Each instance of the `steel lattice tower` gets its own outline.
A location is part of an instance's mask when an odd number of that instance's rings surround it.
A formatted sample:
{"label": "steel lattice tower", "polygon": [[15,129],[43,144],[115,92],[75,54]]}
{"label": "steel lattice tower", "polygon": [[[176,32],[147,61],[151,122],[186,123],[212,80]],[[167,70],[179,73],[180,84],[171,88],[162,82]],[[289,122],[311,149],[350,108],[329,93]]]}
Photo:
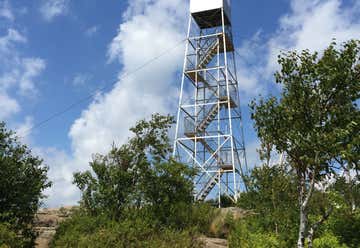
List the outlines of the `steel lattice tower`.
{"label": "steel lattice tower", "polygon": [[230,0],[191,0],[190,7],[190,15],[179,103],[174,148],[174,157],[181,162],[199,169],[194,184],[194,196],[196,201],[204,201],[208,196],[214,198],[218,193],[220,205],[220,195],[228,195],[235,203],[244,187],[243,175],[247,172],[247,165],[239,95],[239,87],[237,78],[231,22],[231,15]]}

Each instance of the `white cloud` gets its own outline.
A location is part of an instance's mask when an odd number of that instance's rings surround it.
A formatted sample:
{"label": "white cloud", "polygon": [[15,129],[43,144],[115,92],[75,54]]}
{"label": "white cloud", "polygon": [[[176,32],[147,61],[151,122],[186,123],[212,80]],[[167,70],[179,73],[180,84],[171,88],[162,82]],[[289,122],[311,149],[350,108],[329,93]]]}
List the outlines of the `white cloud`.
{"label": "white cloud", "polygon": [[265,85],[263,84],[261,76],[263,75],[261,69],[265,66],[264,62],[259,61],[259,57],[263,55],[264,52],[266,52],[266,46],[262,43],[261,36],[261,32],[259,31],[254,34],[252,38],[243,42],[237,50],[237,58],[238,76],[240,95],[243,96],[242,103],[243,104],[247,105],[249,98],[253,97],[265,91]]}
{"label": "white cloud", "polygon": [[83,86],[87,84],[92,77],[90,74],[86,74],[80,73],[76,75],[75,76],[72,81],[72,84],[75,86]]}
{"label": "white cloud", "polygon": [[0,110],[0,120],[6,120],[21,110],[20,105],[16,99],[9,94],[8,90],[16,84],[16,79],[13,74],[14,69],[18,61],[17,57],[18,57],[15,46],[18,43],[22,43],[26,42],[26,38],[22,36],[19,32],[13,29],[8,29],[8,33],[0,38],[0,55],[2,59],[0,61]]}
{"label": "white cloud", "polygon": [[10,5],[8,1],[9,0],[3,0],[5,1],[0,1],[0,18],[4,18],[10,21],[14,21],[15,19],[15,17],[13,13]]}
{"label": "white cloud", "polygon": [[33,96],[36,92],[36,85],[34,80],[39,76],[46,66],[45,61],[39,58],[26,58],[21,55],[18,50],[18,45],[20,45],[27,42],[27,38],[18,31],[14,29],[8,29],[7,34],[1,37],[0,38],[0,96],[1,100],[0,103],[1,109],[0,118],[3,120],[9,120],[12,116],[20,111],[21,107],[16,95],[19,94],[23,96]]}
{"label": "white cloud", "polygon": [[20,92],[24,95],[32,94],[30,95],[32,95],[36,93],[36,89],[35,85],[34,78],[38,77],[46,67],[46,64],[44,60],[39,58],[24,58],[22,61],[22,66],[23,68],[19,82],[19,86]]}
{"label": "white cloud", "polygon": [[99,26],[95,25],[96,26],[93,26],[89,28],[85,31],[85,35],[89,37],[91,37],[95,35],[99,30]]}
{"label": "white cloud", "polygon": [[19,112],[21,108],[20,107],[18,102],[14,99],[9,96],[8,95],[6,92],[1,92],[0,90],[0,110],[1,108],[0,115],[0,120],[4,120],[10,117],[10,116]]}
{"label": "white cloud", "polygon": [[[92,153],[101,152],[107,152],[113,142],[120,144],[126,141],[129,134],[128,128],[141,118],[147,117],[156,112],[167,113],[172,112],[172,106],[177,99],[177,88],[173,81],[178,82],[173,76],[181,64],[183,53],[183,46],[178,49],[174,50],[172,54],[167,55],[138,72],[124,79],[120,79],[109,93],[100,96],[84,111],[79,119],[75,121],[69,134],[76,159],[80,158],[86,161]],[[139,1],[131,1],[127,13],[126,21],[120,25],[117,35],[110,44],[108,55],[110,61],[118,61],[124,66],[119,77],[136,68],[175,44],[182,40],[184,35],[181,31],[184,21],[185,13],[179,13],[178,9],[186,10],[183,1],[179,0],[171,1],[160,0],[149,2]],[[137,11],[139,7],[143,8],[141,12]]]}
{"label": "white cloud", "polygon": [[40,58],[30,58],[14,57],[9,59],[8,64],[4,67],[9,67],[0,77],[0,88],[4,91],[11,88],[15,88],[18,94],[25,96],[33,97],[37,94],[36,84],[34,80],[41,74],[46,67],[46,64],[44,60]]}
{"label": "white cloud", "polygon": [[252,97],[260,93],[266,93],[270,91],[273,86],[273,73],[278,69],[277,56],[282,51],[295,50],[300,51],[304,49],[320,52],[327,47],[334,38],[340,43],[352,39],[360,39],[360,10],[358,1],[353,2],[351,6],[345,6],[341,0],[291,0],[291,12],[279,18],[279,25],[276,32],[267,39],[263,38],[259,31],[250,39],[242,43],[241,47],[239,48],[240,58],[238,62],[239,66],[239,79],[240,89],[245,93],[243,97]]}
{"label": "white cloud", "polygon": [[340,43],[352,39],[360,39],[360,9],[356,8],[354,4],[349,7],[345,7],[342,1],[338,0],[319,0],[315,1],[309,0],[293,0],[291,3],[292,12],[288,15],[286,15],[280,19],[280,27],[274,36],[268,41],[269,51],[269,55],[267,69],[267,73],[272,73],[277,67],[277,58],[280,48],[288,50],[299,50],[308,49],[311,51],[321,51],[327,47],[334,38]]}
{"label": "white cloud", "polygon": [[7,31],[7,34],[4,36],[0,37],[0,53],[4,53],[8,54],[14,51],[12,51],[15,47],[16,43],[26,43],[26,37],[25,37],[16,30],[11,28],[10,27]]}
{"label": "white cloud", "polygon": [[[42,156],[50,167],[49,176],[54,182],[54,186],[45,193],[50,196],[46,202],[47,206],[70,205],[75,204],[79,197],[79,191],[72,183],[74,171],[83,171],[89,168],[88,163],[93,153],[104,153],[108,152],[113,142],[119,145],[127,141],[130,134],[128,130],[138,120],[147,117],[156,112],[169,113],[173,111],[178,99],[177,89],[179,84],[179,79],[174,77],[174,73],[181,67],[183,58],[183,46],[179,46],[169,54],[164,56],[157,61],[131,75],[127,74],[154,57],[162,53],[164,49],[172,47],[184,38],[183,27],[186,8],[183,0],[161,0],[149,1],[138,0],[130,1],[125,20],[119,27],[118,33],[109,46],[108,56],[110,61],[118,61],[122,66],[118,81],[109,93],[99,93],[96,98],[73,124],[69,133],[72,144],[72,154],[70,155],[63,151],[52,148],[48,149],[37,149],[38,154]],[[82,84],[87,76],[79,74],[75,76],[73,83]],[[138,7],[142,7],[142,11],[138,13]],[[128,76],[121,79],[124,75]]]}
{"label": "white cloud", "polygon": [[49,179],[52,181],[53,185],[51,188],[47,189],[44,193],[48,197],[45,201],[45,207],[71,206],[77,203],[80,198],[80,194],[76,186],[72,184],[74,168],[79,169],[74,160],[65,152],[61,150],[54,148],[43,148],[35,147],[33,150],[35,154],[44,159],[44,163],[50,168],[48,175]]}
{"label": "white cloud", "polygon": [[51,21],[56,17],[67,14],[69,6],[69,0],[43,0],[42,4],[40,8],[40,12],[45,20],[47,21]]}
{"label": "white cloud", "polygon": [[17,125],[16,126],[15,130],[22,143],[26,144],[30,144],[31,143],[30,138],[31,134],[29,131],[33,126],[33,117],[29,116],[26,116],[24,122]]}

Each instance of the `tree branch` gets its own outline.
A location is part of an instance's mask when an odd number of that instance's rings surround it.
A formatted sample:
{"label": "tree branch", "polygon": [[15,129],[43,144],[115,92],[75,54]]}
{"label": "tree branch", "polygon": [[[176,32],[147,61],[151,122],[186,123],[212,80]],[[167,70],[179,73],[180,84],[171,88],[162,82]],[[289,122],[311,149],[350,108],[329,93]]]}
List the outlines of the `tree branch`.
{"label": "tree branch", "polygon": [[332,205],[325,213],[320,220],[313,224],[310,229],[309,231],[308,238],[308,248],[312,248],[314,246],[312,246],[314,234],[315,232],[320,226],[322,224],[328,219],[331,214],[333,210],[333,209]]}

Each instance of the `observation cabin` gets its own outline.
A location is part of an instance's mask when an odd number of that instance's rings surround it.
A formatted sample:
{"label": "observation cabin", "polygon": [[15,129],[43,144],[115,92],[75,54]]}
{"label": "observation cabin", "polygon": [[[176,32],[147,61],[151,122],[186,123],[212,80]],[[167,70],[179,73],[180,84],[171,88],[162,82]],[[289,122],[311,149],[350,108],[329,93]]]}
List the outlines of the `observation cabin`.
{"label": "observation cabin", "polygon": [[222,9],[224,9],[224,25],[231,25],[231,0],[190,0],[190,11],[192,16],[198,25],[201,29],[217,27],[222,25]]}

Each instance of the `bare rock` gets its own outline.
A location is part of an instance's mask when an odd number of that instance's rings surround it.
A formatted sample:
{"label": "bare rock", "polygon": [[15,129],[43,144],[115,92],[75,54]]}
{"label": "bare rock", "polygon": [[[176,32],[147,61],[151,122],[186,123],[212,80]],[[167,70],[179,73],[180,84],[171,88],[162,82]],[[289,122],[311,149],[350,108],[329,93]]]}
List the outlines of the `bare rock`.
{"label": "bare rock", "polygon": [[56,230],[60,223],[71,216],[72,212],[77,208],[75,207],[64,207],[57,209],[43,209],[39,210],[35,217],[35,230],[38,234],[38,237],[36,241],[36,248],[45,248],[49,247],[50,242],[56,233]]}
{"label": "bare rock", "polygon": [[226,239],[213,238],[205,237],[201,237],[200,240],[204,245],[205,248],[226,248],[228,247],[228,243]]}

